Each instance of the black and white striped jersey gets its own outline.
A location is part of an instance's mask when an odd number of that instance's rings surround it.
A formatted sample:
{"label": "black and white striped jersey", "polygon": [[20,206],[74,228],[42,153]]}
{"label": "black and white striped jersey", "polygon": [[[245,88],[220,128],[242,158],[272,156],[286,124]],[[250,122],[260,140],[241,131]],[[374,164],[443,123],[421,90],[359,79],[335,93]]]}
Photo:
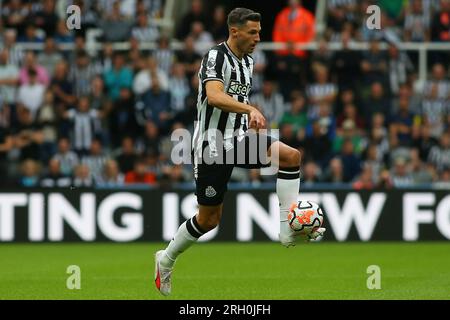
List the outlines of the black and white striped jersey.
{"label": "black and white striped jersey", "polygon": [[[240,59],[234,54],[225,42],[223,42],[210,49],[203,58],[199,72],[199,88],[197,104],[197,116],[192,143],[192,150],[195,156],[202,156],[206,145],[213,152],[222,148],[227,151],[233,147],[233,136],[242,137],[248,129],[248,118],[247,114],[241,114],[223,111],[220,109],[209,104],[207,99],[205,86],[207,81],[214,80],[223,82],[224,86],[224,92],[240,102],[248,104],[249,98],[249,93],[252,84],[253,60],[251,56],[247,55]],[[221,135],[223,139],[217,139],[217,135]],[[223,142],[224,146],[218,145]]]}

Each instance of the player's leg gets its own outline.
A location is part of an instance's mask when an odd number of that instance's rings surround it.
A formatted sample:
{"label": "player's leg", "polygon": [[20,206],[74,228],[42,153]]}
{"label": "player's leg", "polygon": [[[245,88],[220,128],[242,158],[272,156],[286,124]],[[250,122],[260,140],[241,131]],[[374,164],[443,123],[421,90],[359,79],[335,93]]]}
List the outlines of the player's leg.
{"label": "player's leg", "polygon": [[216,227],[220,220],[222,213],[223,201],[224,195],[227,189],[227,184],[232,172],[233,167],[226,165],[197,165],[197,175],[195,180],[196,184],[196,192],[199,209],[196,215],[182,223],[171,241],[165,250],[161,250],[156,253],[155,260],[155,282],[158,289],[163,295],[168,295],[171,291],[171,274],[175,263],[180,254],[196,243],[201,236]]}
{"label": "player's leg", "polygon": [[288,215],[290,206],[297,201],[300,185],[300,173],[301,153],[297,150],[279,141],[275,141],[271,145],[268,151],[268,155],[273,163],[277,164],[279,168],[276,186],[276,192],[279,199],[280,211],[280,241],[284,246],[288,247],[295,244],[295,236],[294,232],[289,226],[287,217]]}
{"label": "player's leg", "polygon": [[222,213],[223,204],[209,206],[199,205],[199,209],[197,214],[180,225],[176,234],[164,251],[164,255],[161,259],[161,266],[167,268],[172,268],[178,256],[182,253],[198,240],[203,235],[213,229],[219,224]]}

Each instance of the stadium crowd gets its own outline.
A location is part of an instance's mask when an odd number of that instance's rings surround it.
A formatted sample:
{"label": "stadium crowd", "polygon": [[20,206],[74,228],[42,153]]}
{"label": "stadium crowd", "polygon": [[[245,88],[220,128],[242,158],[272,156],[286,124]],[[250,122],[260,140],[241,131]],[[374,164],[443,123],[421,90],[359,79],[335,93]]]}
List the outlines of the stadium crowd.
{"label": "stadium crowd", "polygon": [[[175,183],[193,183],[191,165],[173,164],[171,133],[174,129],[184,128],[192,132],[195,119],[198,82],[197,73],[203,55],[208,47],[226,39],[228,31],[226,23],[227,7],[210,1],[192,0],[189,11],[178,20],[172,36],[153,23],[163,15],[165,0],[126,0],[122,1],[66,0],[8,0],[0,2],[0,107],[0,183],[2,187],[56,187],[121,186],[129,184],[144,184],[157,187],[167,187]],[[450,42],[450,0],[375,1],[327,0],[327,28],[322,38],[315,35],[313,14],[303,8],[299,0],[290,0],[276,17],[273,29],[273,40],[291,43],[318,40],[319,48],[313,51],[290,49],[271,52],[258,50],[253,54],[255,65],[250,102],[262,110],[271,128],[279,128],[281,141],[304,151],[302,185],[313,185],[317,182],[350,184],[355,189],[403,187],[432,184],[438,187],[450,187],[450,107],[449,54],[432,51],[429,56],[429,75],[424,83],[417,81],[418,59],[416,52],[399,51],[398,42]],[[256,186],[263,182],[275,182],[276,176],[262,176],[258,170],[241,170],[236,167],[231,180]],[[377,3],[382,9],[381,30],[370,30],[365,25],[366,7]],[[66,7],[72,3],[81,7],[81,29],[71,31],[66,28]],[[86,31],[90,28],[101,29],[102,51],[90,52],[86,45]],[[349,49],[353,41],[370,41],[370,50],[358,51]],[[43,50],[24,50],[19,43],[43,43]],[[113,50],[113,42],[129,42],[129,51]],[[140,49],[141,43],[157,41],[157,49],[150,51]],[[335,52],[328,49],[329,41],[342,42],[343,49]],[[169,44],[175,39],[184,43],[183,50],[173,50]],[[73,42],[74,50],[60,50],[59,45]],[[381,40],[390,44],[387,50],[380,49]]]}

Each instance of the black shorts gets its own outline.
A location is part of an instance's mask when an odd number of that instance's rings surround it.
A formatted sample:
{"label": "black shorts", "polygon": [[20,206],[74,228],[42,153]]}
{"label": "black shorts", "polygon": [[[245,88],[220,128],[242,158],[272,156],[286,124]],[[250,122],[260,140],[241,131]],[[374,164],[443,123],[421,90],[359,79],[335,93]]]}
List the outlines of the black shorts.
{"label": "black shorts", "polygon": [[[214,206],[222,203],[227,190],[227,186],[233,170],[236,167],[251,169],[270,167],[271,165],[267,157],[267,152],[270,147],[277,139],[263,134],[255,133],[250,133],[245,135],[241,141],[234,140],[233,148],[223,154],[225,158],[232,153],[228,159],[233,159],[233,161],[223,161],[220,163],[194,163],[193,169],[196,186],[196,194],[198,204],[208,206]],[[250,146],[254,146],[257,142],[257,151],[260,156],[255,156],[254,152],[250,153]],[[266,150],[261,150],[262,147]]]}

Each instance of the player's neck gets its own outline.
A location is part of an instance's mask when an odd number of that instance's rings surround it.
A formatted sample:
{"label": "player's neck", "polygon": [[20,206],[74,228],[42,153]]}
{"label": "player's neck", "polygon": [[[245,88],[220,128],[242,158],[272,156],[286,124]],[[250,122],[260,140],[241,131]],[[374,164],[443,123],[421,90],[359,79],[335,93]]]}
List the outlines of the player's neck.
{"label": "player's neck", "polygon": [[240,51],[234,42],[229,39],[226,42],[226,44],[235,56],[240,60],[242,60],[244,53]]}

